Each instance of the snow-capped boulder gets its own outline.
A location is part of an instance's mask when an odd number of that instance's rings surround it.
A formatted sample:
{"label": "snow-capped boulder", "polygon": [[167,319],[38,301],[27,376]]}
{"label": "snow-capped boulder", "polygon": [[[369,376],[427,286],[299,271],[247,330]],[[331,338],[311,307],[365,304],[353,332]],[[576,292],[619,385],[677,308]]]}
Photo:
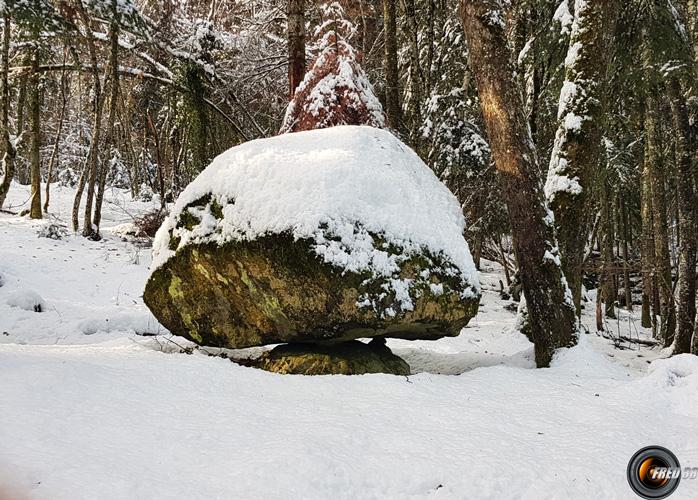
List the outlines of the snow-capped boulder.
{"label": "snow-capped boulder", "polygon": [[155,238],[152,271],[143,298],[163,326],[200,344],[236,348],[285,342],[337,341],[368,337],[431,339],[457,335],[477,311],[480,293],[477,276],[463,233],[464,221],[459,203],[415,153],[388,132],[368,127],[342,126],[252,141],[225,151],[183,191]]}

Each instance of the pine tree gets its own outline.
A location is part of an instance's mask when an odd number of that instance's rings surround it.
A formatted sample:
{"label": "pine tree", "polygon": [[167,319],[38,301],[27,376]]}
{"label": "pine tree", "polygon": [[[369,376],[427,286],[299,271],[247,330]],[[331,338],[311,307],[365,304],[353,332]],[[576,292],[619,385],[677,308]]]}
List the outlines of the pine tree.
{"label": "pine tree", "polygon": [[323,5],[323,15],[326,19],[316,30],[314,36],[314,47],[317,54],[311,67],[298,87],[287,109],[280,133],[293,132],[330,127],[338,125],[365,125],[381,128],[385,128],[385,119],[381,105],[374,93],[373,88],[359,63],[359,55],[349,42],[356,31],[353,24],[344,18],[344,11],[337,2]]}

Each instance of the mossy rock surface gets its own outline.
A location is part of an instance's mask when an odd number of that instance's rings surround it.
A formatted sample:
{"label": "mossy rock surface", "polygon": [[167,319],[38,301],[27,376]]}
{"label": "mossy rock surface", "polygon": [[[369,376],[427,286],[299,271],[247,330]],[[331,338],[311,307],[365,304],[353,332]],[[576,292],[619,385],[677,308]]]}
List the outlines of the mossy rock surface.
{"label": "mossy rock surface", "polygon": [[188,338],[201,345],[236,348],[293,342],[323,343],[373,337],[388,337],[408,339],[436,339],[446,336],[456,336],[477,311],[479,297],[465,298],[461,278],[449,269],[438,265],[438,256],[424,254],[408,258],[401,265],[399,278],[411,281],[411,307],[403,311],[401,299],[386,287],[385,282],[366,274],[344,271],[325,263],[313,251],[311,240],[294,240],[290,233],[265,236],[253,241],[233,241],[220,246],[214,243],[187,245],[152,273],[144,293],[144,301],[161,323],[173,333]]}
{"label": "mossy rock surface", "polygon": [[353,375],[375,373],[383,373],[406,376],[410,374],[409,365],[402,359],[394,354],[383,343],[374,341],[367,344],[357,341],[352,341],[326,345],[310,344],[285,344],[276,347],[255,361],[254,366],[268,371],[283,374],[319,375],[334,374]]}

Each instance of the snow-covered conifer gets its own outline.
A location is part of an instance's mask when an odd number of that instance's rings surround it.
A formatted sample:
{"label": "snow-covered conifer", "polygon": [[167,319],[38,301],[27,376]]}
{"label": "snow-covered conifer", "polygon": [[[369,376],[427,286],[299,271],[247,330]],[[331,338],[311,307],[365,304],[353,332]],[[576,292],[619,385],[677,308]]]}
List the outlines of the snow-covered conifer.
{"label": "snow-covered conifer", "polygon": [[385,128],[385,119],[382,107],[366,75],[360,65],[360,55],[352,46],[350,41],[356,30],[355,26],[345,18],[343,8],[336,2],[322,6],[323,16],[326,20],[316,29],[314,36],[314,48],[317,54],[311,68],[306,74],[288,107],[280,133],[326,128],[338,125],[367,125],[379,128]]}

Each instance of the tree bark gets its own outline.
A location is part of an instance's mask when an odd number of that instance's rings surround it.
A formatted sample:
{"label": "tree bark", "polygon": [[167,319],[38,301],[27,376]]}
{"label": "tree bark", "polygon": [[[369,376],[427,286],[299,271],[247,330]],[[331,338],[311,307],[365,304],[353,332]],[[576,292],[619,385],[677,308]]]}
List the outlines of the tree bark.
{"label": "tree bark", "polygon": [[633,312],[632,291],[630,279],[629,264],[629,246],[628,219],[625,201],[621,199],[620,204],[621,220],[623,240],[623,280],[625,300],[625,305],[627,310]]}
{"label": "tree bark", "polygon": [[692,54],[693,70],[695,75],[698,75],[698,0],[688,0],[687,4],[688,20],[688,29],[690,36]]}
{"label": "tree bark", "polygon": [[614,267],[613,256],[614,229],[613,224],[611,196],[611,190],[605,175],[604,177],[601,197],[602,225],[602,234],[601,243],[603,260],[603,264],[601,284],[602,295],[604,303],[604,310],[605,316],[612,319],[616,319],[615,309],[614,305],[616,298],[612,268]]}
{"label": "tree bark", "polygon": [[58,120],[58,127],[54,139],[54,143],[49,161],[49,162],[45,187],[45,196],[43,208],[44,212],[48,212],[50,200],[50,187],[54,169],[58,159],[58,153],[60,145],[60,140],[64,124],[67,105],[66,85],[67,86],[66,72],[64,70],[61,75],[60,86],[61,84],[61,108]]}
{"label": "tree bark", "polygon": [[468,43],[470,67],[478,69],[475,73],[481,106],[496,167],[500,175],[512,229],[514,252],[518,263],[528,311],[529,327],[534,342],[536,363],[539,367],[548,366],[556,349],[574,344],[577,339],[576,316],[572,299],[558,260],[552,217],[546,205],[542,188],[537,176],[539,171],[520,93],[516,86],[514,69],[509,59],[503,13],[497,0],[463,0],[461,14],[462,22]]}
{"label": "tree bark", "polygon": [[30,160],[30,171],[31,187],[30,210],[29,214],[32,219],[42,219],[41,191],[41,157],[40,153],[41,141],[41,126],[40,119],[41,105],[39,64],[38,35],[35,40],[35,45],[32,56],[32,74],[29,92],[30,132],[31,139]]}
{"label": "tree bark", "polygon": [[646,132],[646,155],[645,162],[649,166],[652,207],[652,220],[654,232],[655,274],[655,281],[660,302],[660,313],[661,319],[659,335],[666,347],[672,343],[675,327],[675,311],[673,299],[671,264],[669,246],[665,185],[665,173],[661,161],[658,140],[658,95],[656,89],[649,89],[646,96],[645,128]]}
{"label": "tree bark", "polygon": [[679,246],[678,292],[678,308],[677,327],[673,353],[690,353],[696,313],[696,245],[697,237],[695,212],[697,201],[693,181],[692,156],[695,150],[692,140],[687,109],[685,100],[680,83],[677,78],[673,76],[668,83],[668,92],[670,99],[675,136],[675,143],[677,167],[679,224],[680,241]]}
{"label": "tree bark", "polygon": [[16,152],[15,145],[10,139],[9,128],[9,122],[10,92],[8,79],[9,69],[9,51],[11,28],[9,13],[5,12],[3,19],[2,64],[1,87],[1,114],[0,133],[2,133],[2,145],[3,157],[2,162],[3,172],[3,176],[0,182],[0,208],[2,208],[12,181],[14,177]]}
{"label": "tree bark", "polygon": [[653,314],[654,312],[654,264],[655,260],[654,243],[654,234],[652,210],[652,196],[650,175],[648,162],[643,159],[641,173],[641,225],[642,229],[641,238],[642,295],[642,304],[641,325],[645,328],[652,328],[654,324]]}
{"label": "tree bark", "polygon": [[424,77],[426,85],[426,96],[430,96],[431,94],[433,84],[432,77],[434,58],[435,26],[434,27],[436,10],[436,0],[428,0],[427,27],[427,54],[426,69]]}
{"label": "tree bark", "polygon": [[76,231],[78,227],[78,212],[84,186],[88,186],[83,221],[83,236],[93,239],[96,235],[92,223],[92,210],[95,187],[98,175],[99,151],[103,102],[95,44],[93,38],[91,24],[83,5],[82,0],[77,1],[77,10],[86,31],[85,36],[91,63],[91,71],[93,78],[93,118],[92,133],[89,150],[74,201],[73,208],[73,226]]}
{"label": "tree bark", "polygon": [[389,127],[395,130],[401,130],[402,124],[402,114],[400,102],[399,80],[397,60],[397,46],[396,23],[395,0],[383,0],[385,50],[386,104],[386,114]]}
{"label": "tree bark", "polygon": [[289,96],[293,97],[296,89],[303,79],[305,75],[306,66],[305,47],[305,0],[288,0],[287,9],[287,32],[289,63],[288,71],[289,89]]}
{"label": "tree bark", "polygon": [[698,355],[698,313],[695,319],[695,326],[692,339],[691,346],[691,353],[694,354]]}
{"label": "tree bark", "polygon": [[[120,18],[117,6],[117,0],[112,0],[112,18],[110,34],[109,82],[110,88],[110,99],[109,112],[107,122],[107,137],[105,150],[108,156],[111,152],[111,148],[115,147],[116,143],[115,130],[115,123],[117,110],[119,91],[118,52],[119,45],[118,43]],[[108,160],[103,162],[102,168],[100,170],[97,194],[95,202],[95,206],[92,223],[95,228],[96,235],[99,235],[99,229],[101,222],[101,213],[107,176],[109,171],[110,162]]]}
{"label": "tree bark", "polygon": [[571,289],[577,314],[581,314],[582,268],[583,255],[588,233],[588,203],[592,196],[594,172],[598,169],[601,151],[602,91],[608,51],[605,23],[611,21],[615,9],[605,0],[590,0],[577,4],[565,66],[565,82],[562,89],[558,113],[558,125],[545,189],[548,200],[555,215],[555,223],[563,270]]}
{"label": "tree bark", "polygon": [[421,110],[423,97],[422,90],[425,80],[420,59],[418,32],[419,31],[414,0],[403,0],[403,10],[408,21],[410,65],[409,69],[410,79],[410,89],[412,96],[410,109],[407,109],[407,104],[405,104],[405,115],[411,115],[411,126],[409,131],[410,143],[417,152],[420,152],[421,140],[422,139],[419,130],[422,124]]}

